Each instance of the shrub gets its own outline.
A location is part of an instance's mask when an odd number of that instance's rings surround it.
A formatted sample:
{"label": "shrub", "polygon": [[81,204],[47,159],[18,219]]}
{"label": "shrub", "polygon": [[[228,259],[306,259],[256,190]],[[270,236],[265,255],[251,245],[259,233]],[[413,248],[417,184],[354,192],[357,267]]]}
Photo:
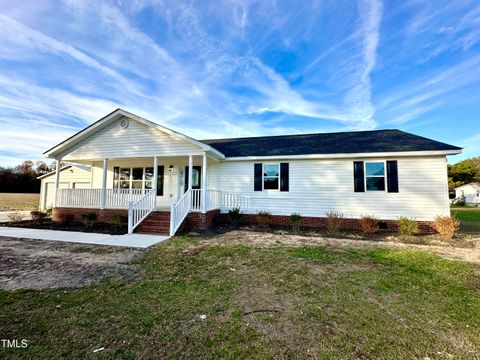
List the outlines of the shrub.
{"label": "shrub", "polygon": [[42,223],[47,217],[48,216],[46,212],[35,210],[31,211],[30,213],[33,221],[37,222]]}
{"label": "shrub", "polygon": [[366,234],[372,234],[378,232],[379,228],[379,223],[378,219],[373,216],[366,215],[362,215],[360,219],[360,224],[362,232]]}
{"label": "shrub", "polygon": [[292,213],[290,216],[290,220],[292,224],[293,231],[298,232],[300,229],[300,223],[302,219],[302,215],[299,213]]}
{"label": "shrub", "polygon": [[228,217],[229,221],[232,225],[237,226],[240,222],[242,215],[241,209],[237,207],[233,208],[228,210]]}
{"label": "shrub", "polygon": [[326,227],[328,232],[333,234],[338,232],[342,225],[344,216],[343,214],[337,211],[331,210],[329,210],[326,214]]}
{"label": "shrub", "polygon": [[91,213],[82,214],[81,217],[83,224],[88,227],[92,227],[96,222],[98,218],[98,217],[97,213],[93,212],[89,212]]}
{"label": "shrub", "polygon": [[13,211],[7,215],[9,220],[12,222],[19,222],[23,220],[24,216],[21,212],[17,211]]}
{"label": "shrub", "polygon": [[259,226],[262,230],[266,230],[269,228],[270,224],[271,217],[271,213],[267,211],[259,211],[257,214],[257,221]]}
{"label": "shrub", "polygon": [[52,215],[52,208],[48,208],[44,210],[44,211],[47,216],[47,217],[51,217]]}
{"label": "shrub", "polygon": [[438,232],[441,237],[446,240],[450,240],[454,237],[460,226],[460,222],[457,218],[449,216],[437,216],[433,224],[434,229]]}
{"label": "shrub", "polygon": [[410,219],[406,217],[400,217],[398,220],[399,230],[400,234],[405,235],[411,235],[415,234],[418,230],[418,224],[414,219]]}
{"label": "shrub", "polygon": [[128,213],[126,212],[121,212],[123,213],[118,213],[111,215],[110,219],[113,224],[118,228],[123,227],[121,226],[127,225],[128,221]]}
{"label": "shrub", "polygon": [[63,225],[67,225],[72,223],[74,219],[74,215],[69,213],[60,213],[57,218],[57,222]]}

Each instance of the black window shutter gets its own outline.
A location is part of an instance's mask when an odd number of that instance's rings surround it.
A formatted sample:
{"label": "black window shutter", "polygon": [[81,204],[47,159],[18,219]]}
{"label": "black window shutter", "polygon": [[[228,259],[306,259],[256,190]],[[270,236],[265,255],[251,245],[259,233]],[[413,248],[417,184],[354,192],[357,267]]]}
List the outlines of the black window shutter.
{"label": "black window shutter", "polygon": [[281,163],[280,166],[280,191],[288,192],[289,190],[289,163]]}
{"label": "black window shutter", "polygon": [[387,166],[387,191],[390,192],[398,193],[399,192],[398,181],[398,167],[397,160],[391,160],[386,162]]}
{"label": "black window shutter", "polygon": [[161,165],[159,166],[158,167],[158,172],[157,177],[158,175],[157,182],[157,196],[163,196],[164,192],[164,167],[165,166]]}
{"label": "black window shutter", "polygon": [[260,163],[255,163],[254,166],[254,191],[262,191],[262,164]]}
{"label": "black window shutter", "polygon": [[364,175],[364,170],[363,161],[354,161],[354,191],[357,192],[365,192]]}

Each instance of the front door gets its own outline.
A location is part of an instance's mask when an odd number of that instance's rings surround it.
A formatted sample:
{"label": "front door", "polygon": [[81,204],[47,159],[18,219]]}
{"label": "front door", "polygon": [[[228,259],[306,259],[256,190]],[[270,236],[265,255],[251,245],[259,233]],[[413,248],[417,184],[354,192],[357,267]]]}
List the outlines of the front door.
{"label": "front door", "polygon": [[[201,166],[193,166],[192,171],[192,190],[197,190],[201,189]],[[198,191],[194,191],[192,195],[192,205],[193,209],[200,209],[201,203],[201,199],[200,192]],[[185,193],[188,189],[189,173],[189,167],[187,166],[185,170],[185,179],[184,183],[185,185],[184,191]]]}
{"label": "front door", "polygon": [[[201,166],[193,166],[192,179],[192,189],[201,189]],[[185,193],[188,189],[189,185],[188,180],[189,182],[189,168],[188,165],[185,169],[184,190]]]}

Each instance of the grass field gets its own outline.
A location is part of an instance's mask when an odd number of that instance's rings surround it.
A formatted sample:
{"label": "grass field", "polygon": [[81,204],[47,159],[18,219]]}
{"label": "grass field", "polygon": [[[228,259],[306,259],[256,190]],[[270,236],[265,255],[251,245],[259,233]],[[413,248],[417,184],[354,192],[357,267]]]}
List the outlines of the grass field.
{"label": "grass field", "polygon": [[0,193],[0,210],[32,210],[38,208],[39,204],[39,194],[19,193]]}
{"label": "grass field", "polygon": [[[283,247],[263,248],[232,245],[199,245],[195,237],[177,237],[159,245],[141,260],[139,276],[130,283],[106,280],[99,285],[83,289],[65,289],[34,291],[0,292],[0,332],[4,338],[29,340],[28,348],[1,350],[5,358],[185,358],[268,359],[277,358],[349,359],[476,358],[480,352],[480,267],[443,259],[430,253],[411,250],[340,250],[317,247],[309,248]],[[106,349],[94,354],[93,350],[102,347]]]}
{"label": "grass field", "polygon": [[476,235],[480,235],[480,207],[479,207],[455,206],[451,208],[451,214],[456,217],[461,221],[461,225],[460,230],[462,233]]}

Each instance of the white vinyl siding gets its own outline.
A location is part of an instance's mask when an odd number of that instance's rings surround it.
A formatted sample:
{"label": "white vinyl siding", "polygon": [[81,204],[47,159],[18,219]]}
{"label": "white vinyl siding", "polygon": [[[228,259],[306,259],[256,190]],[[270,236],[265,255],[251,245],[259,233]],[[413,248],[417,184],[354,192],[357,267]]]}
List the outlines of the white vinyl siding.
{"label": "white vinyl siding", "polygon": [[297,211],[304,216],[324,216],[328,210],[336,210],[351,218],[357,218],[364,214],[374,215],[382,219],[396,219],[400,216],[406,216],[420,220],[433,220],[436,215],[449,215],[447,188],[446,165],[445,157],[420,157],[377,159],[367,159],[372,161],[398,160],[399,193],[389,193],[385,191],[378,191],[355,193],[353,181],[353,159],[319,160],[296,160],[288,161],[290,165],[289,172],[290,192],[254,192],[254,161],[228,161],[210,165],[208,175],[208,185],[210,189],[220,190],[249,197],[251,205],[250,213],[266,210],[275,215],[289,215]]}
{"label": "white vinyl siding", "polygon": [[62,156],[63,160],[67,161],[110,158],[119,158],[151,156],[187,155],[193,153],[198,153],[202,151],[199,147],[184,140],[179,139],[169,134],[141,123],[129,118],[129,126],[125,129],[120,128],[120,119],[100,130],[85,140],[67,150]]}

